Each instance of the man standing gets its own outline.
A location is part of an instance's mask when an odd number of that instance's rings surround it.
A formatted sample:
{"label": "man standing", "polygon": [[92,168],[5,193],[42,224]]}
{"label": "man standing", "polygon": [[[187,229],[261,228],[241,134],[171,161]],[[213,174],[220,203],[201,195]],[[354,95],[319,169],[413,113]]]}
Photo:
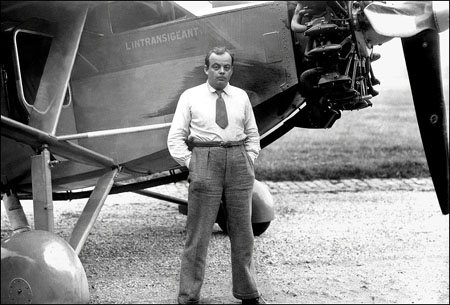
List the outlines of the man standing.
{"label": "man standing", "polygon": [[229,84],[233,69],[234,57],[225,47],[215,47],[206,55],[204,70],[208,78],[206,83],[186,90],[180,97],[168,137],[168,149],[173,158],[181,165],[189,168],[189,186],[186,242],[181,261],[180,282],[178,297],[178,304],[195,304],[200,302],[200,292],[204,277],[208,247],[213,227],[222,200],[227,216],[227,227],[231,245],[233,295],[245,304],[258,304],[265,303],[257,288],[252,257],[254,240],[251,222],[251,200],[254,181],[254,162],[260,151],[259,133],[249,98],[245,91]]}

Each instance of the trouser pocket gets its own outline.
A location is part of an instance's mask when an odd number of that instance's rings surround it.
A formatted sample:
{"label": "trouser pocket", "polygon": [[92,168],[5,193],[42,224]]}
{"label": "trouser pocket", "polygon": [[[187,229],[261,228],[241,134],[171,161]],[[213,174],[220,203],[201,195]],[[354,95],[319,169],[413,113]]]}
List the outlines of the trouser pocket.
{"label": "trouser pocket", "polygon": [[245,164],[247,169],[248,173],[254,177],[254,165],[250,157],[244,148],[243,150],[242,148],[241,153],[243,155]]}
{"label": "trouser pocket", "polygon": [[210,165],[210,153],[208,148],[194,148],[192,152],[191,163],[190,161],[189,168],[191,180],[194,178],[199,179],[209,179],[210,177],[209,169]]}

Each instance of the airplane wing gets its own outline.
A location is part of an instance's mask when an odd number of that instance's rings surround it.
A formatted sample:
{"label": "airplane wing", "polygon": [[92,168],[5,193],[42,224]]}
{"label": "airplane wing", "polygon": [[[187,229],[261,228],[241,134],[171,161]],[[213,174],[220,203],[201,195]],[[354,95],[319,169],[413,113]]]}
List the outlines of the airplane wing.
{"label": "airplane wing", "polygon": [[1,115],[1,135],[29,145],[34,148],[37,149],[43,145],[47,145],[50,151],[53,153],[72,160],[82,163],[99,167],[118,167],[114,160],[106,156],[100,154],[68,141],[60,141],[55,136],[33,127],[24,124],[8,118]]}

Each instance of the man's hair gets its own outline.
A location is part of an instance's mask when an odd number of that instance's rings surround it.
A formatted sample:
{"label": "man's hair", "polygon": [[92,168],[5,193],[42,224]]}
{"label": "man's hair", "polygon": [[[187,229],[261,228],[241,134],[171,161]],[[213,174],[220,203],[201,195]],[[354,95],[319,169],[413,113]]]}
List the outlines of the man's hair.
{"label": "man's hair", "polygon": [[227,53],[231,56],[231,65],[233,65],[234,61],[234,55],[225,47],[214,47],[214,48],[210,50],[207,54],[205,58],[205,64],[207,68],[209,68],[210,60],[209,62],[210,55],[214,53],[218,55],[221,55]]}

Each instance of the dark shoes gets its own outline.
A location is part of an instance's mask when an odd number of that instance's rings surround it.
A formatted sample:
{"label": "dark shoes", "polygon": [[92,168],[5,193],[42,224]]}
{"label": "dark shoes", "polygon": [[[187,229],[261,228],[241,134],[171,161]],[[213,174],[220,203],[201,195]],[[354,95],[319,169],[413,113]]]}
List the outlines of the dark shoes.
{"label": "dark shoes", "polygon": [[242,300],[242,304],[268,304],[265,299],[261,296],[256,298],[250,299],[244,299]]}

